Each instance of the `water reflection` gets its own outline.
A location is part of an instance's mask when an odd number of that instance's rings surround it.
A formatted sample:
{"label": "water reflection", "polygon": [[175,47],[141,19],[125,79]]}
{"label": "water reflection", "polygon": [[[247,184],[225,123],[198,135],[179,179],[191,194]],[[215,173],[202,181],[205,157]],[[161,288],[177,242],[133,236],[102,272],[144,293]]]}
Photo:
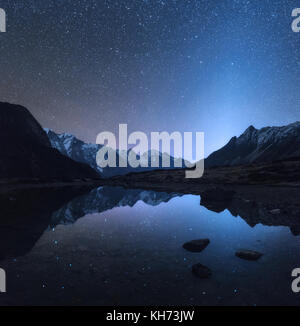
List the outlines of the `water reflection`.
{"label": "water reflection", "polygon": [[172,198],[180,195],[138,190],[128,190],[118,187],[100,187],[96,189],[92,189],[87,187],[70,187],[66,188],[32,189],[21,190],[6,194],[0,196],[1,211],[0,228],[0,261],[4,259],[17,257],[25,254],[30,251],[38,240],[46,230],[52,228],[58,224],[64,224],[73,223],[78,219],[88,214],[99,213],[117,207],[127,206],[132,207],[140,200],[150,205],[156,206],[163,202],[167,202]]}
{"label": "water reflection", "polygon": [[[276,211],[264,202],[247,199],[231,190],[212,189],[199,195],[185,195],[162,193],[144,190],[128,190],[117,187],[101,187],[93,190],[77,188],[23,191],[1,197],[2,215],[0,225],[1,253],[1,265],[9,274],[8,294],[0,299],[0,304],[90,304],[109,305],[144,304],[148,305],[169,304],[194,304],[198,305],[219,304],[297,304],[297,299],[290,290],[290,273],[300,259],[299,249],[300,239],[292,235],[287,226],[295,233],[300,224],[286,210]],[[263,252],[263,257],[257,262],[242,261],[234,255],[236,251],[243,248]],[[191,240],[209,238],[210,244],[200,253],[187,252],[181,246]],[[207,265],[212,272],[211,278],[202,281],[192,275],[192,267],[196,264]]]}
{"label": "water reflection", "polygon": [[91,191],[91,187],[67,187],[69,188],[30,189],[26,189],[15,191],[0,195],[1,216],[0,221],[0,261],[4,259],[15,257],[26,254],[31,249],[51,223],[52,214],[56,211],[63,205],[71,201],[74,197],[83,195]]}
{"label": "water reflection", "polygon": [[66,224],[73,223],[78,219],[88,214],[100,213],[118,207],[123,207],[127,206],[132,207],[139,201],[143,201],[145,203],[152,206],[156,206],[173,198],[183,196],[179,194],[173,193],[158,192],[143,190],[129,190],[119,187],[100,187],[93,190],[88,194],[74,199],[52,214],[51,226],[54,226],[58,224]]}
{"label": "water reflection", "polygon": [[[90,214],[101,213],[117,207],[133,207],[137,202],[141,201],[148,205],[155,206],[169,202],[172,198],[184,196],[182,194],[133,189],[125,189],[121,187],[101,187],[94,189],[78,187],[71,187],[67,188],[27,189],[0,196],[1,211],[0,232],[0,260],[23,255],[29,251],[46,230],[60,224],[74,224],[78,219]],[[261,224],[268,226],[285,226],[289,227],[293,235],[300,235],[300,220],[286,210],[272,210],[262,201],[248,200],[235,195],[235,191],[216,188],[205,191],[199,197],[200,205],[213,212],[220,213],[227,210],[235,217],[239,216],[251,227]]]}
{"label": "water reflection", "polygon": [[[201,195],[201,200],[200,204],[210,210],[219,213],[228,210],[232,216],[243,218],[250,227],[253,227],[259,224],[270,226],[286,226],[290,228],[292,234],[296,236],[300,234],[300,224],[299,215],[300,211],[299,204],[299,193],[296,198],[294,189],[281,189],[279,188],[260,190],[261,195],[258,200],[257,198],[248,199],[247,192],[243,191],[240,195],[238,191],[226,190],[217,187],[203,192]],[[274,201],[271,202],[264,197],[264,191],[273,193],[274,197]],[[282,192],[285,191],[285,201],[282,205]],[[278,205],[282,206],[284,208],[278,209]],[[276,198],[280,198],[277,201]]]}

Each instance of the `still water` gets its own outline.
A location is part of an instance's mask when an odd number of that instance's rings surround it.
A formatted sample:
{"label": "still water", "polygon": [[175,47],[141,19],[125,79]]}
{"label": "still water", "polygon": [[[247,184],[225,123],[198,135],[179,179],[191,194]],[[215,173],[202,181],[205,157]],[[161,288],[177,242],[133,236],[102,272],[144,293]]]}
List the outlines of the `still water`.
{"label": "still water", "polygon": [[[300,237],[293,235],[288,226],[265,226],[261,224],[249,226],[246,221],[238,215],[234,216],[227,210],[217,213],[200,205],[200,196],[170,194],[141,190],[127,190],[120,188],[105,187],[92,190],[89,194],[79,196],[55,209],[51,200],[51,214],[35,210],[34,205],[30,205],[23,218],[21,212],[14,212],[13,223],[1,223],[1,234],[6,234],[7,238],[5,242],[8,249],[1,254],[0,267],[5,269],[7,274],[7,294],[0,294],[1,305],[160,305],[271,305],[300,304],[300,294],[294,294],[291,289],[291,271],[300,265]],[[181,247],[186,241],[209,237],[210,243],[202,253],[190,253]],[[236,257],[235,252],[240,249],[256,250],[264,254],[259,261],[246,261]],[[192,265],[200,263],[212,269],[212,276],[208,279],[198,279],[192,273]],[[31,222],[29,226],[24,222],[25,217]],[[42,227],[36,227],[42,219]]]}

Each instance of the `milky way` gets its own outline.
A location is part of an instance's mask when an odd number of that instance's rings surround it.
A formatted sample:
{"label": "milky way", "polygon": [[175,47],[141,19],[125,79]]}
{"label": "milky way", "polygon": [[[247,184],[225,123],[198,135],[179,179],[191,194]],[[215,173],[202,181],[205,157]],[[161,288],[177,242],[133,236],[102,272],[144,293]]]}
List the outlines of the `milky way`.
{"label": "milky way", "polygon": [[45,128],[49,127],[59,132],[67,131],[86,141],[95,142],[97,133],[104,130],[117,131],[119,123],[128,123],[130,131],[204,131],[206,135],[206,152],[208,153],[226,143],[232,135],[238,135],[251,124],[257,127],[286,124],[300,119],[300,33],[294,33],[291,28],[293,8],[300,7],[300,2],[291,0],[274,1],[268,0],[202,0],[138,0],[123,1],[115,0],[54,0],[16,0],[0,1],[0,6],[7,12],[7,33],[0,33],[0,100],[26,105]]}

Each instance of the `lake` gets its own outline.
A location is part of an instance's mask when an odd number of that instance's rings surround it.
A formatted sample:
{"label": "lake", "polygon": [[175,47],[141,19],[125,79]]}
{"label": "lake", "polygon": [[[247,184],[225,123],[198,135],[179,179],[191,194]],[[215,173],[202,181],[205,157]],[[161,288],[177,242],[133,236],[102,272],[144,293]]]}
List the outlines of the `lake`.
{"label": "lake", "polygon": [[[2,248],[0,267],[6,270],[7,277],[7,293],[0,295],[1,305],[165,305],[299,305],[300,295],[291,291],[291,271],[300,266],[300,237],[293,234],[288,226],[255,225],[226,209],[218,212],[200,205],[200,196],[161,193],[144,190],[128,190],[118,187],[101,187],[56,205],[55,200],[42,201],[48,196],[43,194],[43,200],[38,198],[36,193],[31,196],[31,201],[22,197],[22,205],[18,203],[19,198],[9,198],[9,207],[20,207],[11,214],[12,208],[6,210],[9,219],[1,224]],[[200,253],[191,253],[181,247],[186,241],[209,238],[211,243]],[[235,256],[235,252],[240,249],[256,250],[264,254],[258,261],[243,260]],[[192,272],[192,266],[198,262],[206,266],[213,272],[209,279],[198,279]]]}

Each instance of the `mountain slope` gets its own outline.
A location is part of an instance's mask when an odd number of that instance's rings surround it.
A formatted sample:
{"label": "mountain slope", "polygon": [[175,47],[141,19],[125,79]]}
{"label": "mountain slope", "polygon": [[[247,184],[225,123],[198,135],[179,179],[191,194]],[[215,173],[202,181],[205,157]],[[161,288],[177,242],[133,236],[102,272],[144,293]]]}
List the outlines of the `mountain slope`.
{"label": "mountain slope", "polygon": [[294,157],[300,157],[300,122],[296,122],[286,126],[278,127],[266,127],[261,129],[257,129],[251,126],[239,137],[233,137],[229,142],[229,143],[219,150],[211,154],[205,161],[205,167],[243,165],[247,164],[269,162],[279,160],[283,160]]}
{"label": "mountain slope", "polygon": [[0,178],[5,179],[17,178],[26,179],[31,178],[52,179],[99,178],[96,172],[88,166],[76,162],[62,155],[55,149],[51,147],[51,144],[46,134],[40,125],[27,109],[21,106],[0,102],[0,144],[1,148],[0,159]]}
{"label": "mountain slope", "polygon": [[57,134],[53,131],[46,128],[45,131],[47,135],[52,147],[57,149],[62,154],[74,160],[75,161],[89,165],[91,167],[99,173],[103,173],[103,169],[98,166],[96,160],[96,155],[102,145],[92,144],[87,144],[70,134],[66,133],[61,134]]}

